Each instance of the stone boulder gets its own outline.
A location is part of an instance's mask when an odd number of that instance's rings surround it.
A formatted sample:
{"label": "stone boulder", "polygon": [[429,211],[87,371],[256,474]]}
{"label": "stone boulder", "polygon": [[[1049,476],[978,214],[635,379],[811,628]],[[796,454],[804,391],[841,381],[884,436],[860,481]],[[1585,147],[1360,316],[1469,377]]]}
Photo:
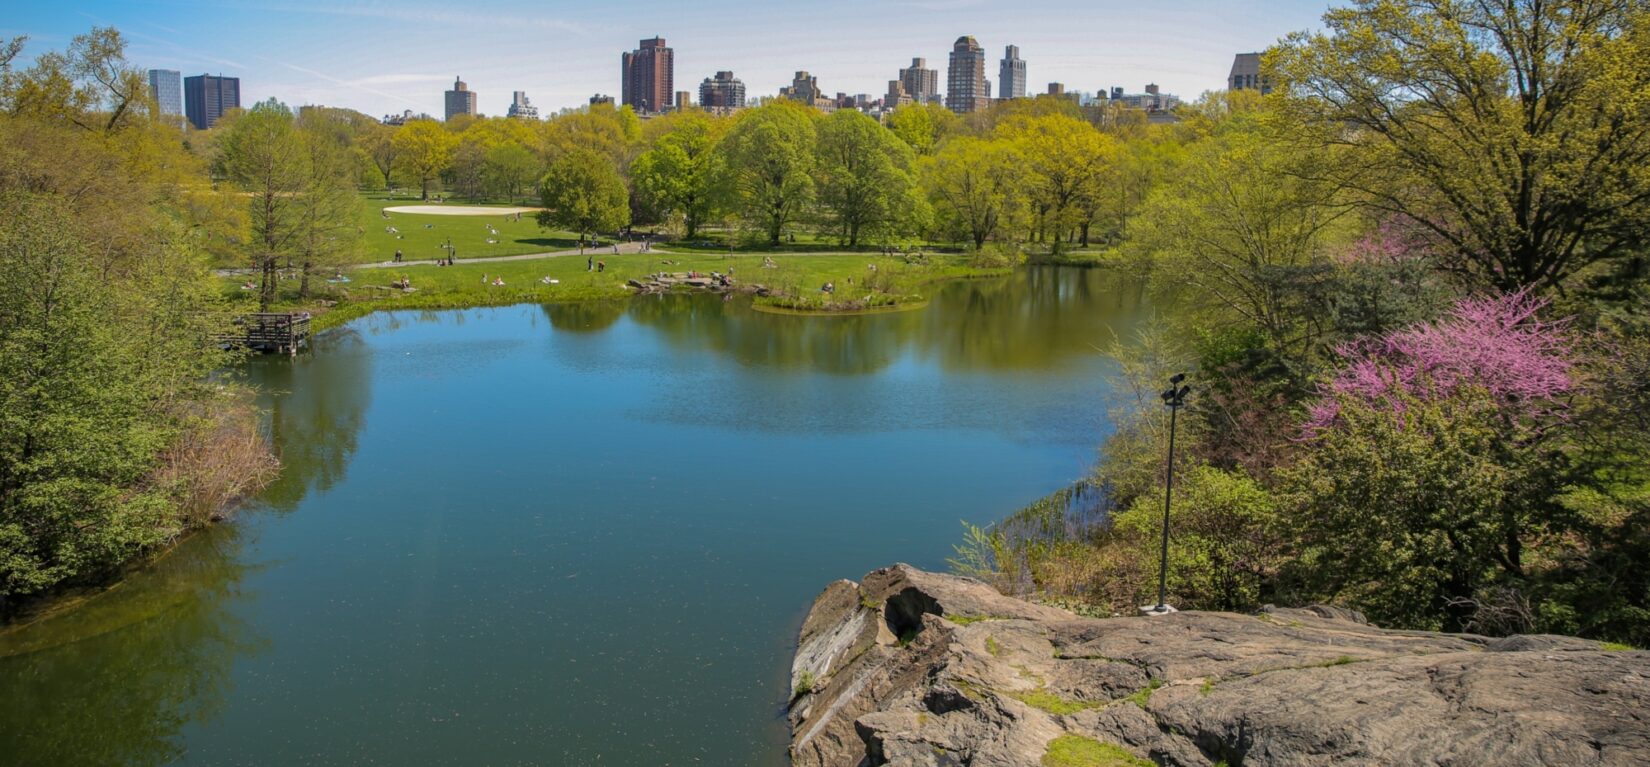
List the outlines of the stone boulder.
{"label": "stone boulder", "polygon": [[804,621],[792,673],[792,761],[801,767],[1039,765],[1050,748],[1084,753],[1097,764],[1230,765],[1650,765],[1650,653],[1607,651],[1592,641],[1550,636],[1502,638],[1379,629],[1352,611],[1337,608],[1267,609],[1256,615],[1184,611],[1166,616],[1094,619],[1004,596],[980,581],[897,565],[827,586]]}

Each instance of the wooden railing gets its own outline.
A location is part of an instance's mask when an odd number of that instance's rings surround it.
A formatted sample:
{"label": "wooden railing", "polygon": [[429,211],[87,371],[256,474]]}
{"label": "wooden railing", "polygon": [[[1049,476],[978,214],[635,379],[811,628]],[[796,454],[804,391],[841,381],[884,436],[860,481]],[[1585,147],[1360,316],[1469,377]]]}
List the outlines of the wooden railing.
{"label": "wooden railing", "polygon": [[263,352],[294,354],[309,339],[311,319],[309,313],[253,313],[235,317],[232,328],[219,336],[219,342],[228,345],[239,346]]}

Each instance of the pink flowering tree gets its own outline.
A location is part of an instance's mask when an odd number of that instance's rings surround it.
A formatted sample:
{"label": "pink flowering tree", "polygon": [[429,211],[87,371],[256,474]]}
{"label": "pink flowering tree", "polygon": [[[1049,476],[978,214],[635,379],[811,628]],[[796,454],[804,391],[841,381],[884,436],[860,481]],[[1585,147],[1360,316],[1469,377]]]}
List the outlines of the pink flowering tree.
{"label": "pink flowering tree", "polygon": [[1307,431],[1316,432],[1336,423],[1344,399],[1350,397],[1373,407],[1388,409],[1401,418],[1407,400],[1433,401],[1448,398],[1468,387],[1480,389],[1500,405],[1522,416],[1558,412],[1564,407],[1559,398],[1575,388],[1574,366],[1575,348],[1566,321],[1545,321],[1538,315],[1548,302],[1520,292],[1496,297],[1462,299],[1436,322],[1413,326],[1372,339],[1344,345],[1338,349],[1346,364],[1326,386],[1325,396],[1308,411]]}
{"label": "pink flowering tree", "polygon": [[1525,547],[1574,528],[1558,496],[1580,476],[1554,440],[1572,425],[1566,396],[1578,389],[1577,360],[1580,355],[1566,322],[1543,320],[1544,301],[1519,293],[1459,301],[1435,321],[1416,324],[1338,349],[1345,361],[1309,412],[1299,461],[1283,471],[1281,483],[1301,539],[1306,572],[1325,598],[1341,598],[1389,625],[1455,630],[1529,630],[1529,621],[1493,627],[1484,616],[1499,614],[1495,594],[1518,594],[1527,580]]}

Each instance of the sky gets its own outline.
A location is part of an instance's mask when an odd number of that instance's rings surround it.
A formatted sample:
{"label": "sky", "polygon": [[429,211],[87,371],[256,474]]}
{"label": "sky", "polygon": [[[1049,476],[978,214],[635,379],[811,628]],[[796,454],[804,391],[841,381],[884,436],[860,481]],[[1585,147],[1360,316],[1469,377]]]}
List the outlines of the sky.
{"label": "sky", "polygon": [[481,114],[503,115],[515,90],[524,90],[543,115],[586,104],[592,94],[619,95],[621,53],[636,47],[640,39],[661,35],[676,52],[675,89],[697,93],[699,81],[719,70],[732,70],[752,96],[775,94],[800,69],[815,75],[823,92],[879,95],[913,57],[926,58],[944,86],[947,54],[959,35],[973,35],[988,52],[987,77],[994,82],[1005,44],[1018,45],[1027,64],[1029,93],[1043,92],[1049,82],[1062,82],[1068,91],[1096,91],[1118,85],[1135,94],[1151,81],[1186,100],[1223,87],[1235,53],[1262,50],[1293,30],[1316,29],[1329,0],[1270,0],[1241,3],[1194,0],[819,0],[808,2],[640,0],[507,0],[503,2],[408,0],[247,2],[243,0],[0,0],[0,37],[29,36],[24,62],[43,51],[60,49],[93,26],[115,26],[128,38],[128,58],[134,66],[239,76],[244,106],[272,96],[292,106],[314,104],[352,108],[376,116],[411,110],[441,115],[444,93],[460,75],[477,94]]}

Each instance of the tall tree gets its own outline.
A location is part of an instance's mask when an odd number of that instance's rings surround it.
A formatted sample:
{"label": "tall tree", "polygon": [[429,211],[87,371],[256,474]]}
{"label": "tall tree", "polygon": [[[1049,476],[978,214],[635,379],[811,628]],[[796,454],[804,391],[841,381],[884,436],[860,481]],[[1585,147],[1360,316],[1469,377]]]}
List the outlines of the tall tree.
{"label": "tall tree", "polygon": [[787,226],[799,218],[813,199],[814,189],[811,173],[814,163],[815,111],[788,101],[778,101],[741,113],[719,146],[724,158],[725,189],[729,195],[731,206],[753,227],[765,233],[770,246],[779,244]]}
{"label": "tall tree", "polygon": [[308,151],[289,110],[278,102],[270,100],[258,104],[234,120],[220,140],[225,172],[250,198],[252,238],[250,244],[251,262],[260,272],[260,306],[266,311],[275,299],[280,265],[291,258],[300,245],[306,204],[305,197],[312,182]]}
{"label": "tall tree", "polygon": [[910,170],[912,151],[892,133],[864,114],[855,110],[839,110],[821,121],[818,128],[816,176],[821,207],[835,233],[852,248],[860,243],[862,234],[868,231],[890,232],[901,228],[919,207]]}
{"label": "tall tree", "polygon": [[360,202],[355,185],[356,171],[351,150],[337,133],[326,130],[324,126],[306,126],[300,132],[301,144],[307,154],[303,189],[299,199],[298,236],[294,245],[294,253],[300,261],[300,297],[308,297],[311,275],[344,262],[354,252],[360,240],[358,217]]}
{"label": "tall tree", "polygon": [[686,238],[694,238],[700,227],[715,215],[715,189],[721,167],[721,156],[716,150],[717,135],[712,117],[701,111],[685,111],[662,119],[670,122],[669,131],[658,137],[652,147],[638,157],[631,170],[638,196],[651,212],[663,218],[680,217]]}
{"label": "tall tree", "polygon": [[935,156],[923,162],[921,174],[923,185],[942,223],[955,233],[965,237],[978,249],[998,235],[1008,223],[1017,218],[1025,199],[1021,182],[1021,162],[1013,147],[1004,142],[968,137],[951,140]]}
{"label": "tall tree", "polygon": [[1269,56],[1269,63],[1288,96],[1287,106],[1315,129],[1310,138],[1355,149],[1346,163],[1326,168],[1337,182],[1364,193],[1372,206],[1408,217],[1432,232],[1457,270],[1502,289],[1552,289],[1589,264],[1640,248],[1650,229],[1650,111],[1643,105],[1650,86],[1650,12],[1638,0],[1356,0],[1351,7],[1332,10],[1324,17],[1326,32],[1293,34]]}
{"label": "tall tree", "polygon": [[430,182],[436,179],[450,164],[457,145],[457,138],[434,120],[415,120],[409,122],[396,131],[392,140],[395,146],[396,160],[409,174],[419,180],[422,199],[428,200]]}
{"label": "tall tree", "polygon": [[483,176],[485,189],[491,196],[508,198],[512,202],[525,194],[537,175],[540,167],[538,158],[521,143],[503,143],[488,149],[483,161]]}
{"label": "tall tree", "polygon": [[960,117],[946,108],[936,104],[909,104],[895,109],[887,118],[888,128],[920,156],[932,155],[946,138],[963,132],[965,128]]}
{"label": "tall tree", "polygon": [[537,217],[541,225],[579,232],[581,245],[587,236],[597,232],[617,230],[627,225],[630,219],[629,196],[624,180],[608,157],[590,150],[573,149],[552,163],[541,183],[542,202],[545,208]]}
{"label": "tall tree", "polygon": [[1214,311],[1261,331],[1273,351],[1299,362],[1320,334],[1326,313],[1313,303],[1321,296],[1321,283],[1329,277],[1328,242],[1347,208],[1338,204],[1334,185],[1308,177],[1307,171],[1332,161],[1320,155],[1304,155],[1278,141],[1274,135],[1248,130],[1235,130],[1200,142],[1178,174],[1156,190],[1128,228],[1133,247],[1156,258],[1167,280],[1194,288],[1193,300],[1209,301]]}
{"label": "tall tree", "polygon": [[392,126],[379,124],[363,129],[357,140],[358,145],[363,149],[377,171],[382,177],[385,190],[393,188],[392,175],[399,166],[397,160],[399,153],[399,146],[395,140],[397,129]]}
{"label": "tall tree", "polygon": [[998,133],[1007,140],[1020,142],[1027,167],[1031,199],[1040,215],[1036,225],[1040,239],[1049,228],[1054,230],[1053,251],[1058,254],[1063,233],[1069,228],[1082,225],[1082,200],[1097,193],[1112,163],[1113,141],[1084,121],[1059,112],[1039,115],[1007,117],[998,125]]}

